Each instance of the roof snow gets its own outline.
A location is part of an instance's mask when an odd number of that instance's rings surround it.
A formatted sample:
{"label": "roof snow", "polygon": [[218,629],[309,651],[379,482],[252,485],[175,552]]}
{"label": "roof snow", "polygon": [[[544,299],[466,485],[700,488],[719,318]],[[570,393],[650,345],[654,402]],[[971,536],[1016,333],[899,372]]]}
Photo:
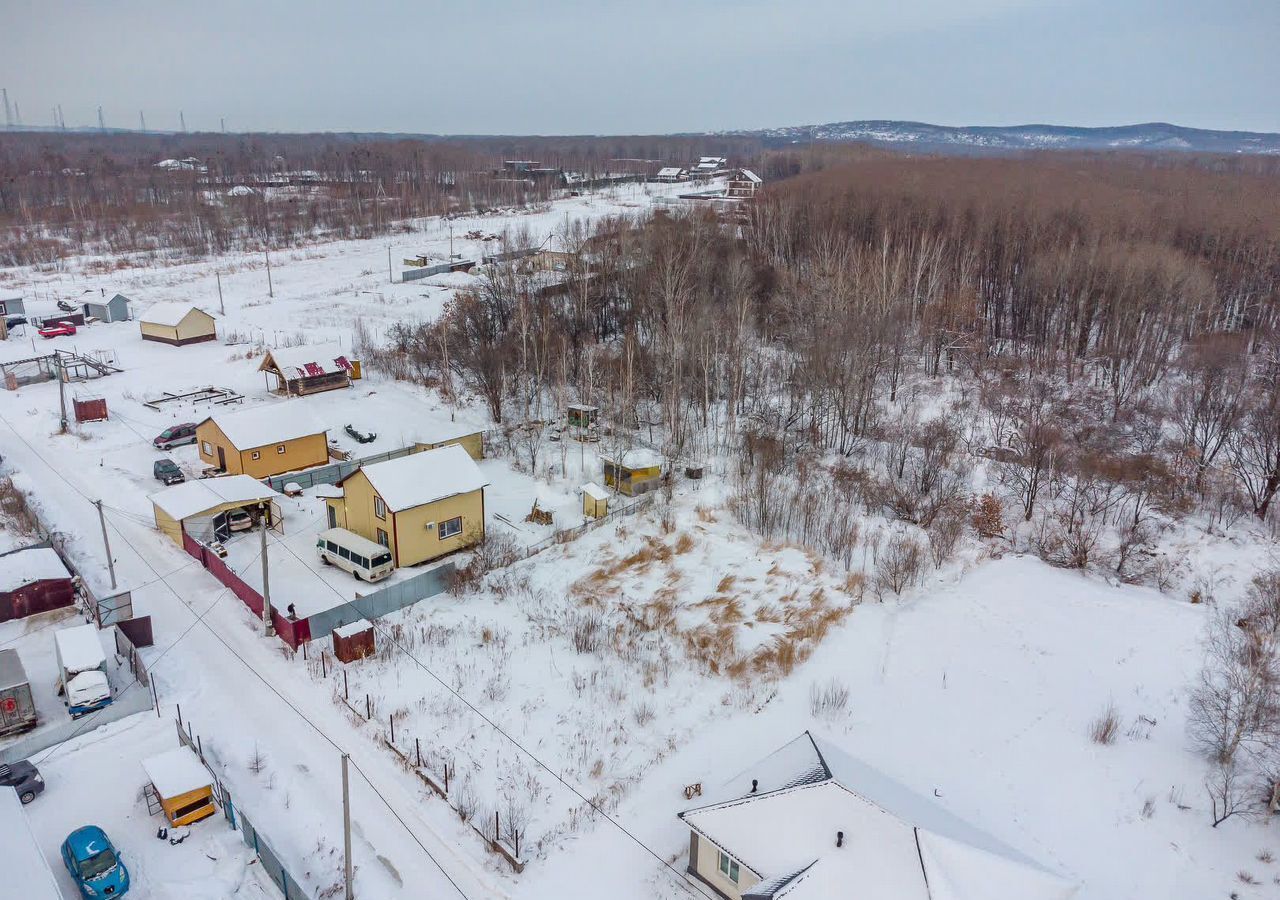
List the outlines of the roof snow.
{"label": "roof snow", "polygon": [[209,773],[190,750],[184,747],[179,747],[143,760],[141,764],[148,778],[161,798],[168,799],[193,791],[211,786],[212,779]]}
{"label": "roof snow", "polygon": [[659,170],[658,175],[660,177],[675,177],[684,172],[684,169],[680,167],[664,167]]}
{"label": "roof snow", "polygon": [[5,836],[0,842],[0,872],[4,872],[5,888],[10,895],[28,900],[60,900],[62,893],[35,837],[16,790],[0,790],[0,833]]}
{"label": "roof snow", "polygon": [[200,309],[193,304],[176,301],[162,301],[152,305],[141,317],[141,322],[171,327],[176,327],[191,311]]}
{"label": "roof snow", "polygon": [[0,591],[12,591],[37,581],[55,579],[69,579],[71,575],[55,551],[50,548],[28,548],[0,556]]}
{"label": "roof snow", "polygon": [[176,521],[180,521],[227,503],[246,503],[256,501],[271,501],[280,496],[273,489],[248,475],[239,474],[189,481],[165,489],[149,496],[152,503]]}
{"label": "roof snow", "polygon": [[327,427],[319,422],[306,400],[300,399],[268,404],[236,412],[211,416],[204,421],[212,420],[235,447],[242,451],[327,432]]}
{"label": "roof snow", "polygon": [[334,628],[332,633],[341,638],[349,638],[373,629],[371,622],[366,619],[360,619],[350,623]]}
{"label": "roof snow", "polygon": [[750,170],[746,169],[741,169],[738,173],[740,177],[756,184],[761,184],[762,180],[760,177]]}
{"label": "roof snow", "polygon": [[662,467],[662,456],[654,451],[641,447],[628,449],[620,454],[608,455],[602,455],[602,460],[607,463],[616,463],[623,468],[632,469],[639,469],[657,467]]}
{"label": "roof snow", "polygon": [[596,501],[603,501],[609,499],[609,492],[604,488],[592,481],[582,485],[580,489],[587,496]]}
{"label": "roof snow", "polygon": [[[807,732],[727,783],[707,804],[680,814],[687,825],[762,878],[744,897],[799,900],[856,894],[862,900],[1065,900],[1075,894],[1076,887],[910,789]],[[834,846],[838,830],[845,834],[843,847]]]}
{"label": "roof snow", "polygon": [[332,374],[352,369],[346,351],[338,342],[318,345],[308,345],[270,350],[260,366],[260,371],[265,369],[271,361],[284,377],[289,380]]}
{"label": "roof snow", "polygon": [[457,445],[449,445],[361,468],[381,498],[393,512],[414,508],[437,500],[478,490],[488,485],[483,474],[465,449]]}
{"label": "roof snow", "polygon": [[59,658],[66,671],[78,673],[95,669],[105,663],[105,655],[96,628],[90,623],[57,631],[54,636]]}

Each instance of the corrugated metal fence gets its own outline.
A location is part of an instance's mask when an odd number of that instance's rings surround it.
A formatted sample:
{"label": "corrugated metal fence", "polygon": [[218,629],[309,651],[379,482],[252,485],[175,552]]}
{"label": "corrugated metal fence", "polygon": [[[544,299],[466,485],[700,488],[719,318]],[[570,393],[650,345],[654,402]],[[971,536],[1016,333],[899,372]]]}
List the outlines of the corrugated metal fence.
{"label": "corrugated metal fence", "polygon": [[328,465],[297,473],[268,477],[265,481],[274,491],[283,492],[286,484],[295,483],[305,490],[320,484],[334,484],[364,465],[370,465],[407,456],[414,452],[413,445],[358,459]]}

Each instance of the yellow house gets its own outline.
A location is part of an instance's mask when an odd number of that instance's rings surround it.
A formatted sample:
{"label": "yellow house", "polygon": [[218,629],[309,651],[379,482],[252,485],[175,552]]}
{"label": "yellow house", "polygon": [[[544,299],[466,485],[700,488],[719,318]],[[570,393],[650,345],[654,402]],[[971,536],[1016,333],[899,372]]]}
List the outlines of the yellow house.
{"label": "yellow house", "polygon": [[198,424],[196,431],[198,452],[201,460],[227,474],[245,474],[257,479],[325,464],[329,461],[327,429],[318,423],[304,401],[288,401],[209,417]]}
{"label": "yellow house", "polygon": [[208,313],[190,304],[175,302],[162,302],[153,305],[139,318],[141,334],[144,340],[162,342],[177,346],[194,343],[216,340],[216,324],[214,318]]}
{"label": "yellow house", "polygon": [[326,497],[328,527],[342,527],[391,550],[396,566],[409,566],[426,562],[478,543],[485,534],[484,476],[467,451],[459,445],[450,445],[363,467],[336,484],[342,495]]}
{"label": "yellow house", "polygon": [[629,450],[611,457],[602,456],[605,484],[628,496],[636,496],[654,489],[659,485],[662,474],[662,460],[657,454],[642,448]]}
{"label": "yellow house", "polygon": [[269,525],[278,518],[279,512],[275,502],[280,495],[262,482],[248,475],[233,475],[222,477],[189,481],[165,489],[150,496],[156,527],[181,548],[184,531],[199,541],[224,540],[230,533],[226,514],[241,509],[256,513],[265,503]]}
{"label": "yellow house", "polygon": [[466,450],[473,460],[480,460],[484,458],[483,431],[470,427],[465,427],[454,430],[446,430],[431,434],[428,438],[416,441],[414,445],[414,453],[441,448],[446,446],[457,445]]}
{"label": "yellow house", "polygon": [[209,773],[192,752],[184,747],[179,747],[142,761],[142,766],[170,825],[176,827],[192,824],[213,814],[216,810],[213,795],[213,780]]}
{"label": "yellow house", "polygon": [[583,515],[589,518],[599,518],[607,515],[609,494],[606,490],[593,482],[589,482],[581,486],[583,502]]}

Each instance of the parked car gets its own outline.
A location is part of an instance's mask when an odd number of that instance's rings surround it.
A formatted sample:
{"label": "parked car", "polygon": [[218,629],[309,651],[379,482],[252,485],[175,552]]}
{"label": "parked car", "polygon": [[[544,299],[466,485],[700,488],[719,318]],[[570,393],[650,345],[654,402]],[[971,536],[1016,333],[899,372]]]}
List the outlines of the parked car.
{"label": "parked car", "polygon": [[6,318],[6,326],[8,329],[12,329],[20,325],[26,325],[27,321],[26,317],[21,315],[16,315]]}
{"label": "parked car", "polygon": [[196,443],[196,423],[182,423],[166,429],[153,439],[153,446],[162,450],[168,450],[174,447]]}
{"label": "parked car", "polygon": [[45,788],[45,783],[36,766],[28,761],[23,760],[5,764],[0,764],[0,787],[12,787],[24,805],[32,802]]}
{"label": "parked car", "polygon": [[54,324],[40,328],[37,333],[41,336],[47,339],[62,336],[68,336],[76,334],[77,330],[76,326],[72,323],[68,322],[58,322]]}
{"label": "parked car", "polygon": [[61,851],[64,864],[79,888],[82,898],[120,897],[127,894],[130,886],[129,874],[120,856],[103,830],[99,827],[90,825],[76,829],[64,840]]}
{"label": "parked car", "polygon": [[185,475],[173,460],[167,458],[163,458],[154,462],[153,467],[153,476],[167,486],[181,483],[185,481]]}
{"label": "parked car", "polygon": [[243,532],[252,530],[254,526],[254,520],[251,514],[242,508],[229,513],[227,519],[228,528],[232,532]]}

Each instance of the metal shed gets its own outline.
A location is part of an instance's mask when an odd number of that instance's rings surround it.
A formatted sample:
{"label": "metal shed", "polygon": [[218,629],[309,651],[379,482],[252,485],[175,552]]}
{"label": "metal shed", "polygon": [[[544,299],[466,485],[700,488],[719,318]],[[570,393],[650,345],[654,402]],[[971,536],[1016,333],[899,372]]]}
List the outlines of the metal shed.
{"label": "metal shed", "polygon": [[55,551],[48,547],[32,547],[9,552],[0,556],[0,621],[6,621],[72,605],[76,599],[73,577]]}
{"label": "metal shed", "polygon": [[91,301],[84,304],[84,312],[87,317],[94,317],[103,322],[110,322],[127,321],[130,317],[130,299],[118,293],[108,300]]}

